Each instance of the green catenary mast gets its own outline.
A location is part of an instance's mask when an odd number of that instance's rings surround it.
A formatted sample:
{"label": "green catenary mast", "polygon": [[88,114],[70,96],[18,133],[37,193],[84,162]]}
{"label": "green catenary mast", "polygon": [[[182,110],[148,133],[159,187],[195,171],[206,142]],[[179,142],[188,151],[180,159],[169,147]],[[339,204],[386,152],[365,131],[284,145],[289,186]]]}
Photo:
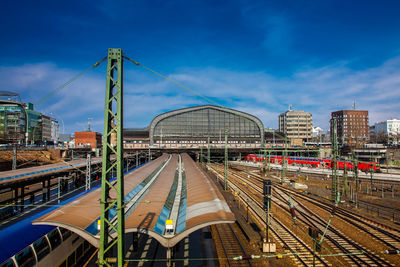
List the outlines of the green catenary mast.
{"label": "green catenary mast", "polygon": [[[121,49],[108,49],[108,56],[105,104],[103,146],[102,169],[102,182],[100,234],[99,261],[100,266],[111,266],[111,263],[117,262],[119,267],[122,267],[124,263],[124,235],[125,231],[123,194],[124,190],[123,175],[123,148],[122,144],[123,116],[123,54]],[[111,174],[113,169],[116,169],[117,179],[115,182],[111,182]],[[117,257],[112,257],[112,247],[117,244]],[[115,147],[111,143],[111,135],[116,135],[117,142]],[[117,214],[114,218],[111,218],[111,210],[116,210]],[[113,153],[117,159],[114,162],[110,161]],[[111,194],[112,190],[115,193]]]}
{"label": "green catenary mast", "polygon": [[337,118],[333,118],[332,122],[333,122],[332,144],[333,148],[332,172],[332,201],[333,201],[337,204],[339,201],[340,195],[338,179],[337,171],[339,158],[338,144],[337,139]]}

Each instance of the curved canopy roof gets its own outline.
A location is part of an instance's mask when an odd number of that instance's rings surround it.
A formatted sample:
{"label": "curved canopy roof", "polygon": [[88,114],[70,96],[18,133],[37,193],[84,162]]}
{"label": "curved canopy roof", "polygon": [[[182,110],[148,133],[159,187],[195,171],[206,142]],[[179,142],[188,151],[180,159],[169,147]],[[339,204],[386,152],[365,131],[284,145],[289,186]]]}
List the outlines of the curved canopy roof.
{"label": "curved canopy roof", "polygon": [[212,105],[205,105],[175,110],[158,115],[152,121],[149,128],[150,134],[150,143],[152,146],[155,142],[155,136],[163,138],[173,137],[186,138],[184,137],[195,138],[203,138],[220,136],[227,132],[229,138],[245,138],[258,139],[262,144],[264,141],[264,126],[260,119],[250,114],[235,110]]}
{"label": "curved canopy roof", "polygon": [[[172,247],[190,233],[209,225],[221,223],[233,223],[235,219],[226,202],[216,187],[187,154],[177,155],[169,155],[164,155],[140,168],[126,175],[124,184],[125,196],[125,232],[139,232],[148,234],[157,240],[165,247]],[[100,187],[82,197],[34,221],[33,224],[40,224],[60,226],[78,234],[95,246],[99,248],[99,232],[97,222],[100,217],[100,205],[99,200],[101,195]],[[173,228],[167,231],[169,227]]]}

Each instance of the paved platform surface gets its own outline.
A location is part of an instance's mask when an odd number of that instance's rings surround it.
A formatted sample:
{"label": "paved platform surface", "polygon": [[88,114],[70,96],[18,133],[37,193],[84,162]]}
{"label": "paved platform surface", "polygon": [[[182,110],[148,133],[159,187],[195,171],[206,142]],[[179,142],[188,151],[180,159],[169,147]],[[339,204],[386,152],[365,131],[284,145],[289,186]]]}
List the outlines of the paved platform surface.
{"label": "paved platform surface", "polygon": [[[125,176],[125,184],[124,191],[126,208],[125,209],[125,233],[134,232],[144,233],[154,238],[165,247],[172,247],[190,233],[207,226],[220,223],[233,223],[235,219],[224,198],[215,185],[195,163],[187,154],[165,154],[144,166],[133,171]],[[70,230],[79,234],[95,246],[99,247],[99,232],[97,228],[97,222],[100,217],[100,203],[101,193],[100,188],[34,221],[33,224],[57,225]],[[173,220],[173,231],[169,233],[166,229],[166,219]]]}

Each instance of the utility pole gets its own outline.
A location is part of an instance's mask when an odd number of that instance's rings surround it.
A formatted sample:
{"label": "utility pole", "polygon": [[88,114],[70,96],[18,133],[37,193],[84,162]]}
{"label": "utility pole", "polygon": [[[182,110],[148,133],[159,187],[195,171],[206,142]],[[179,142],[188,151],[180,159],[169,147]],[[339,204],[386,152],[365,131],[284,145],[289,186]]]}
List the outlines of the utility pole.
{"label": "utility pole", "polygon": [[[111,262],[117,262],[118,267],[123,267],[125,256],[124,250],[125,240],[125,223],[124,204],[123,199],[124,195],[123,166],[123,142],[122,138],[123,126],[123,54],[122,49],[108,49],[108,57],[105,100],[104,123],[103,148],[102,166],[101,201],[100,241],[99,252],[99,266],[111,266]],[[116,168],[117,172],[117,177],[116,184],[111,187],[111,171]],[[117,143],[115,147],[112,146],[111,139],[112,133],[116,133]],[[116,210],[117,225],[113,225],[111,214],[113,214],[112,210]],[[113,245],[117,245],[117,256],[112,257]],[[116,157],[115,162],[110,161],[113,153]],[[116,233],[114,237],[110,234],[114,228]]]}
{"label": "utility pole", "polygon": [[373,185],[374,187],[373,180],[373,171],[374,171],[373,167],[371,167],[369,168],[370,174],[370,179],[371,191],[371,195],[373,195]]}
{"label": "utility pole", "polygon": [[275,252],[276,250],[276,244],[271,242],[270,237],[270,213],[271,205],[272,185],[271,180],[263,180],[263,208],[266,212],[267,217],[266,218],[266,235],[263,244],[263,251],[264,253],[268,252]]}
{"label": "utility pole", "polygon": [[162,142],[163,128],[161,127],[160,141],[160,148],[163,148]]}
{"label": "utility pole", "polygon": [[203,160],[203,147],[204,146],[200,145],[200,162],[202,166]]}
{"label": "utility pole", "polygon": [[210,163],[210,138],[208,135],[208,144],[207,159],[207,166],[209,169]]}
{"label": "utility pole", "polygon": [[347,192],[348,188],[347,184],[348,182],[347,180],[348,176],[347,167],[348,162],[344,161],[343,179],[342,182],[343,182],[342,187],[342,195],[346,196],[347,198]]}
{"label": "utility pole", "polygon": [[86,173],[86,186],[85,190],[90,190],[91,186],[91,155],[89,152],[87,155]]}
{"label": "utility pole", "polygon": [[88,118],[88,132],[91,132],[91,122],[92,118]]}
{"label": "utility pole", "polygon": [[266,146],[266,141],[264,141],[264,173],[266,176],[267,169],[266,171],[267,165],[267,160],[266,153],[267,155]]}
{"label": "utility pole", "polygon": [[337,204],[339,203],[340,192],[339,191],[338,185],[337,168],[337,163],[339,159],[338,147],[337,138],[337,118],[333,118],[333,129],[332,142],[333,150],[332,171],[332,201],[334,201],[336,205]]}
{"label": "utility pole", "polygon": [[268,171],[270,174],[270,155],[271,151],[268,151]]}
{"label": "utility pole", "polygon": [[12,170],[16,170],[17,168],[17,147],[16,143],[13,147],[13,159],[12,166]]}
{"label": "utility pole", "polygon": [[226,130],[225,133],[225,161],[224,178],[224,189],[226,192],[227,188],[228,174],[228,134]]}
{"label": "utility pole", "polygon": [[151,149],[149,145],[148,158],[149,163],[151,160]]}
{"label": "utility pole", "polygon": [[355,195],[355,200],[356,208],[358,208],[358,190],[359,186],[358,175],[358,162],[356,157],[355,156],[354,151],[352,154],[354,166],[353,167],[354,176],[355,180],[355,188],[356,186]]}
{"label": "utility pole", "polygon": [[281,182],[280,181],[281,185],[284,181],[286,177],[287,162],[286,158],[287,156],[287,138],[285,135],[284,144],[284,148],[282,160],[283,165],[282,167]]}

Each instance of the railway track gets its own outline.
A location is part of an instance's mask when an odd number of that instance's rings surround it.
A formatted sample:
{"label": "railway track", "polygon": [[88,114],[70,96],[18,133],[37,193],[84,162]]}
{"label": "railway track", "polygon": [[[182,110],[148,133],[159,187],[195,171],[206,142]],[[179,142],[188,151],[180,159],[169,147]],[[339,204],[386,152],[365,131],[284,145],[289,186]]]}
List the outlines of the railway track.
{"label": "railway track", "polygon": [[[370,250],[354,241],[339,230],[329,225],[326,230],[325,239],[328,245],[333,248],[333,254],[344,254],[343,259],[346,261],[346,265],[369,266],[390,266],[391,264],[384,259],[380,257]],[[311,227],[316,227],[322,234],[327,226],[327,222],[297,201],[292,197],[294,207],[296,208],[297,220],[301,220],[305,224]],[[285,201],[290,197],[285,193],[276,188],[275,190],[276,194],[275,204],[282,206],[280,207],[288,206],[288,201]]]}
{"label": "railway track", "polygon": [[240,229],[233,229],[239,227],[228,224],[218,224],[213,226],[212,227],[212,232],[215,237],[213,238],[215,242],[217,248],[218,256],[221,266],[253,266],[251,256],[247,254],[245,249],[236,232],[240,232]]}
{"label": "railway track", "polygon": [[[285,248],[290,251],[290,258],[292,259],[296,266],[313,266],[314,255],[311,247],[299,238],[287,227],[276,218],[271,215],[271,221],[270,228],[274,239],[278,241],[281,247]],[[228,182],[230,188],[236,192],[241,191],[240,197],[244,203],[245,201],[249,208],[259,223],[261,229],[265,229],[266,223],[266,219],[265,212],[260,203],[260,198],[254,198],[255,194],[250,194],[243,190],[242,190],[230,180]],[[315,260],[315,266],[329,266],[326,260],[316,255]],[[212,171],[216,173],[218,178],[223,180],[223,175],[219,173],[212,167]],[[245,186],[242,183],[241,186]]]}
{"label": "railway track", "polygon": [[[371,250],[367,244],[362,245],[356,242],[331,225],[326,232],[325,240],[333,250],[330,254],[347,255],[346,257],[341,257],[346,261],[345,265],[364,266],[396,266],[398,260],[391,258],[390,261],[384,256],[382,251]],[[349,212],[345,209],[337,208],[335,216],[345,222],[356,231],[360,231],[360,236],[367,238],[371,237],[374,245],[379,242],[386,250],[393,251],[399,250],[400,242],[400,236],[399,231],[390,227],[384,226],[378,223],[354,213]],[[238,179],[242,177],[241,182],[261,193],[261,186],[263,178],[258,175],[252,173],[240,171],[234,171],[230,170],[230,174]],[[303,223],[309,226],[316,226],[320,229],[320,233],[322,233],[327,224],[326,220],[319,219],[311,220],[315,212],[309,211],[299,211],[300,216],[308,219],[303,219]],[[311,199],[322,209],[331,211],[333,206],[329,203],[320,203],[312,197]],[[283,190],[289,190],[290,194],[307,199],[310,197],[292,190],[288,189],[282,187]],[[288,201],[280,205],[286,208],[289,216],[288,205]],[[275,188],[281,188],[279,184],[275,184]],[[286,201],[289,198],[286,194]]]}
{"label": "railway track", "polygon": [[[379,242],[382,246],[386,246],[387,250],[397,251],[400,247],[400,231],[373,221],[357,214],[341,208],[334,208],[332,204],[319,201],[289,189],[284,188],[277,184],[274,192],[285,191],[285,196],[280,198],[281,203],[276,203],[283,207],[288,207],[288,203],[287,199],[289,199],[288,193],[295,196],[300,199],[305,200],[320,208],[331,212],[335,209],[335,216],[344,222],[349,228],[353,227],[356,231],[360,231],[362,236],[370,236],[375,241]],[[345,257],[347,264],[361,266],[386,266],[395,265],[376,253],[352,240],[339,230],[331,226],[327,228],[326,238],[330,246],[335,248],[335,252],[349,254]],[[296,209],[303,218],[304,223],[310,226],[317,227],[322,234],[327,223],[301,203],[295,200]],[[253,174],[245,173],[244,179],[252,177],[259,181],[263,178]],[[364,254],[358,254],[361,250]]]}
{"label": "railway track", "polygon": [[[335,208],[335,216],[339,218],[350,226],[354,226],[364,233],[369,235],[373,238],[380,242],[384,245],[389,249],[400,250],[400,231],[396,229],[391,227],[372,220],[355,213],[339,207]],[[332,204],[316,201],[315,199],[291,191],[291,193],[296,195],[297,198],[303,199],[322,209],[333,211],[334,207]]]}

